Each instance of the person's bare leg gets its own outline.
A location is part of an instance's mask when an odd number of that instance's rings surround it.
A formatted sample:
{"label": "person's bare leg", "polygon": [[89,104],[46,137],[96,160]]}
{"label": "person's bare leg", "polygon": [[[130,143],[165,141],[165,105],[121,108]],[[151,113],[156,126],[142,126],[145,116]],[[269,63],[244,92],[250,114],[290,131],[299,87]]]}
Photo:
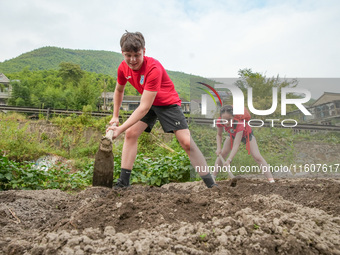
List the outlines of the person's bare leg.
{"label": "person's bare leg", "polygon": [[270,182],[274,182],[274,179],[269,169],[269,167],[267,163],[260,153],[256,140],[257,139],[253,136],[251,141],[250,142],[250,152],[254,159],[259,165],[261,168],[262,172],[268,180]]}
{"label": "person's bare leg", "polygon": [[220,167],[222,167],[222,163],[218,155],[217,157],[214,164],[215,168],[214,167],[214,172],[211,173],[214,179],[216,180],[216,178],[218,174]]}
{"label": "person's bare leg", "polygon": [[138,138],[143,132],[147,127],[147,123],[140,121],[135,124],[126,130],[125,135],[124,143],[122,153],[121,168],[132,170],[135,159],[137,154]]}
{"label": "person's bare leg", "polygon": [[182,147],[188,155],[191,163],[192,165],[201,177],[203,176],[210,175],[210,173],[208,170],[207,163],[202,153],[193,140],[190,133],[189,129],[181,129],[183,130],[178,130],[174,131],[177,139]]}

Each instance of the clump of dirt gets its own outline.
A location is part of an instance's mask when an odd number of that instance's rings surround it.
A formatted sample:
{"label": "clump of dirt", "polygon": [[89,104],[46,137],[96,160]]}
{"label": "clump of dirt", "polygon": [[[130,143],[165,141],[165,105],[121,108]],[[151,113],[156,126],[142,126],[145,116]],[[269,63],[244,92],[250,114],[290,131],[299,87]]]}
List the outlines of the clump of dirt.
{"label": "clump of dirt", "polygon": [[8,191],[0,193],[0,253],[5,254],[157,254],[340,254],[340,218],[338,214],[340,210],[340,182],[336,179],[280,179],[274,184],[269,184],[265,180],[240,178],[232,187],[230,180],[219,182],[220,189],[206,189],[202,182],[180,183],[167,184],[160,188],[136,185],[127,190],[116,191],[108,188],[92,187],[76,194],[71,194],[55,190],[33,191]]}

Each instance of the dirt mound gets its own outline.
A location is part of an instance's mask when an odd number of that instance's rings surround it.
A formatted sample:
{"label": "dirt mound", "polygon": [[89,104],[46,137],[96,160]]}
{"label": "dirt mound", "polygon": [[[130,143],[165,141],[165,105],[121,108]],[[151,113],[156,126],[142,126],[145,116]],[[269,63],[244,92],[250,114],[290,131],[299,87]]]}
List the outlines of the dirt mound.
{"label": "dirt mound", "polygon": [[130,189],[122,191],[93,187],[76,194],[70,194],[56,190],[32,191],[8,191],[0,193],[0,253],[7,254],[239,254],[340,254],[340,219],[338,215],[340,208],[340,180],[326,179],[280,179],[274,184],[270,184],[262,179],[247,179],[241,178],[231,187],[231,181],[219,181],[220,189],[206,189],[201,182],[168,184],[160,188],[135,185]]}

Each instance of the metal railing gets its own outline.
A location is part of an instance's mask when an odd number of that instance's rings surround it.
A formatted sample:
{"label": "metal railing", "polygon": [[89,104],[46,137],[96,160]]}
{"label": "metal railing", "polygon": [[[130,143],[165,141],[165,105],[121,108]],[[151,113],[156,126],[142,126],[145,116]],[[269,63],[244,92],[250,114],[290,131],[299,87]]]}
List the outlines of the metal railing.
{"label": "metal railing", "polygon": [[[41,109],[32,107],[28,107],[6,106],[0,105],[0,111],[6,112],[8,111],[12,111],[20,113],[43,114],[48,116],[53,115],[82,115],[84,112],[75,110],[55,109]],[[293,127],[284,127],[287,128],[291,128],[297,130],[303,130],[326,131],[340,131],[340,126],[331,125],[309,124],[298,124]],[[209,125],[213,125],[214,119],[210,118],[188,117],[187,119],[189,123],[193,122],[198,124]],[[272,127],[272,122],[264,122],[253,120],[251,125],[255,126]],[[91,115],[95,117],[103,117],[107,116],[112,115],[112,112],[105,112],[91,111]],[[281,128],[282,126],[278,124],[275,124],[274,127]],[[127,117],[130,115],[125,115],[123,117]],[[285,123],[288,125],[290,123]]]}

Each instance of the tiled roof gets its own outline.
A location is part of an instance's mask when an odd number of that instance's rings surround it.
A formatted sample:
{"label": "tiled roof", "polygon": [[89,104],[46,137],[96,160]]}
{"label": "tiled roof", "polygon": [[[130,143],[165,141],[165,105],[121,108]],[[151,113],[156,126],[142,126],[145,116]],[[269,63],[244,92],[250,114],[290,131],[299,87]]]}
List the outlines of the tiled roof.
{"label": "tiled roof", "polygon": [[11,81],[2,73],[0,73],[0,83],[8,83]]}
{"label": "tiled roof", "polygon": [[324,92],[324,94],[314,102],[312,106],[316,106],[322,104],[330,102],[337,100],[340,100],[340,93],[328,92]]}

